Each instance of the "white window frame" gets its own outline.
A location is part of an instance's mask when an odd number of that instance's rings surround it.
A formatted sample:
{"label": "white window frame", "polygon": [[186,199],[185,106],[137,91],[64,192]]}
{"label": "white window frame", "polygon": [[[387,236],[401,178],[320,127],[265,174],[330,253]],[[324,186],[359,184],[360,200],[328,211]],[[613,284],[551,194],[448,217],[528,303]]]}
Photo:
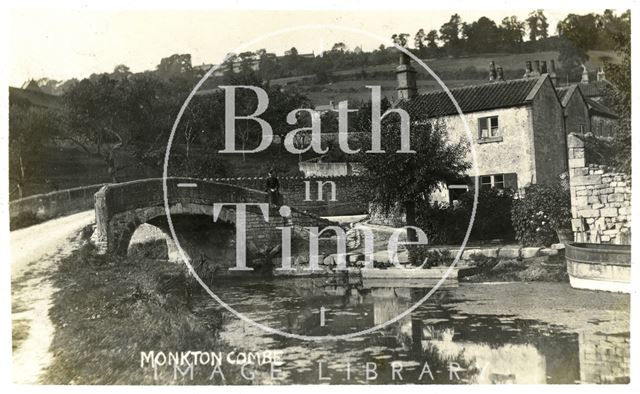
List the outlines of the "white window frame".
{"label": "white window frame", "polygon": [[[480,177],[480,188],[481,188],[486,185],[489,185],[491,189],[496,188],[496,184],[500,184],[503,186],[499,189],[505,189],[505,180],[504,173],[500,174],[482,175]],[[482,178],[486,178],[484,177],[489,177],[490,179],[490,183],[482,183]],[[496,178],[497,176],[501,176],[502,177],[502,181],[500,181],[496,182]]]}
{"label": "white window frame", "polygon": [[[479,117],[478,126],[479,137],[482,141],[482,139],[496,138],[501,136],[500,129],[499,115],[492,115],[492,116]],[[484,129],[483,126],[488,126]],[[483,134],[486,130],[486,135]],[[496,124],[494,126],[494,120]]]}

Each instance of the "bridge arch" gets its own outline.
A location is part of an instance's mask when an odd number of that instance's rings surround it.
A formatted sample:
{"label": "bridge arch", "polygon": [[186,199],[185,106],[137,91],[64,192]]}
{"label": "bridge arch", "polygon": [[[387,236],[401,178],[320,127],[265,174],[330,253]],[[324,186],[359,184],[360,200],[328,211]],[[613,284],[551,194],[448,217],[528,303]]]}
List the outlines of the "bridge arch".
{"label": "bridge arch", "polygon": [[[226,206],[220,212],[217,220],[213,222],[213,203],[233,204],[238,203],[266,204],[268,198],[267,193],[238,186],[189,178],[167,178],[167,198],[172,221],[180,244],[190,258],[197,258],[199,253],[217,246],[217,250],[208,251],[219,258],[221,251],[216,243],[231,225],[235,226],[236,213],[233,205]],[[166,218],[162,178],[156,178],[106,185],[95,194],[96,229],[92,238],[102,252],[122,257],[126,256],[132,235],[141,224],[148,223],[154,225],[167,234],[168,249],[176,253],[176,246],[171,236]],[[281,233],[275,227],[288,225],[298,229],[302,226],[316,226],[323,227],[333,223],[312,215],[292,209],[292,217],[286,220],[280,216],[276,207],[269,208],[269,223],[266,222],[258,205],[247,207],[247,245],[251,244],[256,250],[274,246],[281,243]],[[305,233],[294,229],[294,233],[301,234]],[[227,255],[226,262],[233,263]],[[235,237],[228,242],[235,242]]]}

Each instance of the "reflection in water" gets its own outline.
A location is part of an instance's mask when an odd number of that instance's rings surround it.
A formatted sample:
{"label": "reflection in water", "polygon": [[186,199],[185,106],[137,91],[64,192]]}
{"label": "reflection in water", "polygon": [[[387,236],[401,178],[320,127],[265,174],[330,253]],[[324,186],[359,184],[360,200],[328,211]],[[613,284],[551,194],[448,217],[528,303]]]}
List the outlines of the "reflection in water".
{"label": "reflection in water", "polygon": [[581,333],[579,337],[580,349],[580,373],[581,381],[587,383],[629,383],[629,362],[630,358],[629,337],[629,333],[608,335],[599,333],[595,334]]}
{"label": "reflection in water", "polygon": [[[425,303],[403,319],[374,333],[348,340],[315,342],[301,341],[267,333],[242,321],[225,311],[219,337],[231,347],[248,351],[282,350],[284,383],[380,384],[427,383],[453,384],[464,383],[568,383],[585,382],[604,383],[628,380],[628,335],[598,336],[565,332],[559,327],[532,320],[519,319],[509,315],[497,315],[458,313],[455,308],[456,290],[456,286],[439,289]],[[351,279],[337,283],[333,280],[305,278],[256,282],[218,283],[213,290],[234,308],[257,322],[288,332],[312,336],[337,335],[360,331],[383,323],[399,315],[424,296],[430,288],[403,287],[397,282],[395,287],[376,287]],[[216,302],[203,295],[196,302],[196,313],[204,319],[222,311]],[[320,324],[320,307],[325,309],[325,327]],[[400,368],[400,372],[394,375],[394,368]]]}

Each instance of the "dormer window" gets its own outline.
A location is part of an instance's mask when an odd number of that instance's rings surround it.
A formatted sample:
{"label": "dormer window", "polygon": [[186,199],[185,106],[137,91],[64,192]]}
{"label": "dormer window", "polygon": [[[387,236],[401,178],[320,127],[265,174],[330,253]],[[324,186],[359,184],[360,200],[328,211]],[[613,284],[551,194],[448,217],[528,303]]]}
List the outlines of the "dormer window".
{"label": "dormer window", "polygon": [[498,116],[489,117],[479,118],[479,138],[482,139],[494,138],[500,136],[499,129]]}

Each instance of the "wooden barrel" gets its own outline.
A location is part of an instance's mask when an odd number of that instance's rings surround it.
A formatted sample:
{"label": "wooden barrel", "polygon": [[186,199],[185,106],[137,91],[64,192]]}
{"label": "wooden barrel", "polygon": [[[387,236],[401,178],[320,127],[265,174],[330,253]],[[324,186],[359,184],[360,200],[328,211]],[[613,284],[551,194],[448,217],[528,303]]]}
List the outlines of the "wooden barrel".
{"label": "wooden barrel", "polygon": [[631,262],[631,245],[604,244],[584,243],[571,243],[566,245],[565,254],[566,258],[575,262],[597,264],[623,265],[630,266]]}

